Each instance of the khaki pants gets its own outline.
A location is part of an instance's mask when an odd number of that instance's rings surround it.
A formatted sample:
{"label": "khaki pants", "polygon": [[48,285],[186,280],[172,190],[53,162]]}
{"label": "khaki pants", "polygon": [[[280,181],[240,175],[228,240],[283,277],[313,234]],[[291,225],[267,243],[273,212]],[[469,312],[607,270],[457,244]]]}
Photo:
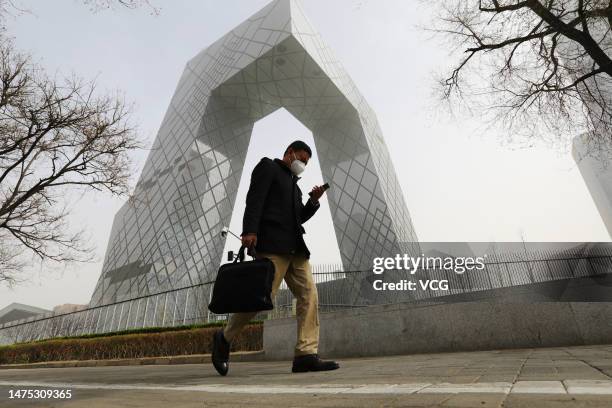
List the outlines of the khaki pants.
{"label": "khaki pants", "polygon": [[[257,258],[267,257],[275,264],[275,274],[272,289],[272,299],[274,300],[279,287],[284,279],[296,300],[297,336],[297,341],[294,352],[295,356],[317,353],[319,337],[318,296],[316,286],[314,282],[308,258],[301,254],[288,255],[282,254],[257,253]],[[228,341],[232,340],[258,312],[249,312],[247,313],[236,313],[232,314],[224,330],[224,336]]]}

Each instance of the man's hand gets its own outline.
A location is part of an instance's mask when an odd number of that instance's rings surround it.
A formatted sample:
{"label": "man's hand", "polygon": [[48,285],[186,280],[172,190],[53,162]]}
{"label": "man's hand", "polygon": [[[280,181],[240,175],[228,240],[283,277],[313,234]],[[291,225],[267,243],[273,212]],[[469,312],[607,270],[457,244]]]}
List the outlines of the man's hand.
{"label": "man's hand", "polygon": [[[242,245],[246,248],[250,250],[250,249],[254,248],[257,242],[257,235],[253,233],[247,233],[249,234],[241,235],[241,237]],[[246,252],[250,255],[250,251]]]}
{"label": "man's hand", "polygon": [[314,186],[310,193],[310,196],[313,202],[318,202],[321,196],[322,196],[326,189],[322,186]]}

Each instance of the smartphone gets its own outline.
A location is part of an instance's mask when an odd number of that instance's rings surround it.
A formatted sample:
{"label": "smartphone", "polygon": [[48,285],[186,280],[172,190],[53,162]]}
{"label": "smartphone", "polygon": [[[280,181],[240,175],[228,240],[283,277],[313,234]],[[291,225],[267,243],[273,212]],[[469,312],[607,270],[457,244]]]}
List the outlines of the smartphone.
{"label": "smartphone", "polygon": [[[329,189],[330,186],[329,183],[326,183],[322,186],[324,189],[325,190]],[[309,192],[308,195],[311,196],[312,196],[312,192]]]}

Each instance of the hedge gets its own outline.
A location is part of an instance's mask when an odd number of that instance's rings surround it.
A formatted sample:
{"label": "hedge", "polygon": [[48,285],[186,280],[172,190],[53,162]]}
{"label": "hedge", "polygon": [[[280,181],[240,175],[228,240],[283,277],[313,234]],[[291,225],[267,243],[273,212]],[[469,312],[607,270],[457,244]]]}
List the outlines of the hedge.
{"label": "hedge", "polygon": [[[167,327],[150,327],[109,332],[92,334],[87,334],[76,336],[72,336],[54,337],[53,340],[64,339],[94,338],[99,337],[106,337],[126,334],[147,333],[154,333],[170,331],[176,331],[209,327],[218,327],[223,326],[227,323],[221,321],[215,322],[199,324],[186,325]],[[263,320],[252,320],[250,324],[263,324]],[[41,340],[35,340],[34,342],[45,342],[50,340],[48,339]],[[29,344],[33,342],[26,342],[28,343],[15,343],[18,344]],[[0,350],[3,348],[0,345]]]}
{"label": "hedge", "polygon": [[[53,339],[12,345],[0,347],[0,364],[8,364],[31,363],[47,361],[88,360],[173,356],[180,355],[207,354],[211,352],[213,333],[218,330],[217,325],[206,325],[206,327],[200,327],[184,329],[178,328],[159,328],[154,332],[155,328],[141,330],[135,333],[112,335],[81,336],[74,338]],[[232,343],[232,351],[256,351],[263,349],[263,325],[258,323],[248,325]]]}

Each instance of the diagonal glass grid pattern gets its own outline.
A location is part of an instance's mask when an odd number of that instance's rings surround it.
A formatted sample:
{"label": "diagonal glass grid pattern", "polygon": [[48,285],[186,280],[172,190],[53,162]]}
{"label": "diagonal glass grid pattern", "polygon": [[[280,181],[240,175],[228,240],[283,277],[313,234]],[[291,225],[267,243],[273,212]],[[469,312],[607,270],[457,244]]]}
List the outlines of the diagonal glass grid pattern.
{"label": "diagonal glass grid pattern", "polygon": [[[101,275],[89,305],[98,306],[212,281],[223,258],[224,239],[220,235],[223,226],[229,224],[254,123],[280,108],[284,108],[312,131],[324,178],[332,185],[328,198],[344,270],[368,269],[375,256],[391,256],[397,253],[419,254],[417,239],[406,205],[375,115],[342,67],[307,20],[298,2],[291,0],[276,0],[188,62],[180,80],[132,198],[120,210],[115,217]],[[202,293],[193,294],[194,307],[203,307],[197,301]]]}

